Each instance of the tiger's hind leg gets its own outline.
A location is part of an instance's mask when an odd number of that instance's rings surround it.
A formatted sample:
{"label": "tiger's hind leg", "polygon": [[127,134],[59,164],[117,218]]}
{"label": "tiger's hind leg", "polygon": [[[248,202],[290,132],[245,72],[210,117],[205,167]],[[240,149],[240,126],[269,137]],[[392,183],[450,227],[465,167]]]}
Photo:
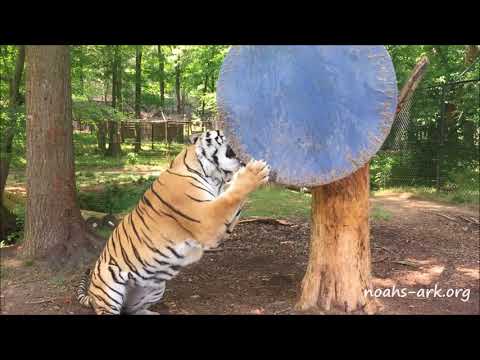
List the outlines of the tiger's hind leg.
{"label": "tiger's hind leg", "polygon": [[124,277],[118,267],[104,263],[99,263],[92,274],[92,280],[90,284],[89,291],[90,302],[97,315],[117,315],[122,314],[125,306],[125,302],[127,294],[128,282]]}
{"label": "tiger's hind leg", "polygon": [[133,315],[159,315],[159,313],[148,310],[148,308],[161,300],[163,296],[165,289],[165,281],[160,282],[153,282],[146,284],[143,286],[131,284],[127,292],[127,297],[125,307],[125,313]]}

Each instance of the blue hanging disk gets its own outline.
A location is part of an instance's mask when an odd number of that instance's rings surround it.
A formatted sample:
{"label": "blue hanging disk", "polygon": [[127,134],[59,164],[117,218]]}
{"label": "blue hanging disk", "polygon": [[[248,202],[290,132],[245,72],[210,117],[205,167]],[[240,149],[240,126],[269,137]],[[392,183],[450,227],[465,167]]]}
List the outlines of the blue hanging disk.
{"label": "blue hanging disk", "polygon": [[300,186],[318,186],[338,180],[352,173],[368,162],[379,149],[389,133],[395,114],[397,99],[397,86],[394,67],[384,46],[233,46],[222,64],[217,87],[217,104],[221,126],[237,155],[245,162],[252,158],[265,160],[272,168],[277,183]]}

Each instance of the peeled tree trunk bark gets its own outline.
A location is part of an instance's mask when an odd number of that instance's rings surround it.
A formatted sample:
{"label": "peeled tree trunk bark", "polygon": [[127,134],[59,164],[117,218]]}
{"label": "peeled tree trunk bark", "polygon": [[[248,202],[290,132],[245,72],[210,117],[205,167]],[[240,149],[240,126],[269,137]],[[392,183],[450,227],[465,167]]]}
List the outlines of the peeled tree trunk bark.
{"label": "peeled tree trunk bark", "polygon": [[318,306],[328,311],[336,306],[348,313],[359,309],[369,313],[374,312],[376,304],[365,296],[364,290],[371,288],[371,259],[369,237],[369,168],[368,163],[349,177],[333,183],[311,189],[312,197],[312,215],[310,258],[305,277],[302,283],[301,296],[297,306],[301,311]]}
{"label": "peeled tree trunk bark", "polygon": [[27,94],[26,98],[27,114],[27,170],[27,191],[25,240],[20,253],[28,257],[47,258],[56,264],[69,260],[81,250],[90,248],[90,236],[87,231],[86,224],[82,217],[77,203],[75,181],[71,97],[69,46],[26,46],[27,70]]}

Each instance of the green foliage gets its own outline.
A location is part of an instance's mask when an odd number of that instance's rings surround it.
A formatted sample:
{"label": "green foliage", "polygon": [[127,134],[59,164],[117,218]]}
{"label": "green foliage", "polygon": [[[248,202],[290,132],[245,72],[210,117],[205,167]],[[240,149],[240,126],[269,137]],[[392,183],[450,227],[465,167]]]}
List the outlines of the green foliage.
{"label": "green foliage", "polygon": [[138,162],[138,157],[137,153],[132,152],[127,154],[127,163],[133,165],[137,164]]}
{"label": "green foliage", "polygon": [[381,187],[385,187],[390,180],[392,176],[392,171],[396,165],[400,164],[400,154],[392,152],[380,152],[374,157],[370,163],[370,169],[371,187],[373,191]]}
{"label": "green foliage", "polygon": [[[73,119],[89,125],[95,133],[74,133],[75,161],[81,208],[97,211],[117,213],[125,212],[133,207],[154,178],[118,173],[132,165],[139,166],[145,165],[164,166],[168,164],[167,153],[172,158],[183,148],[182,144],[155,143],[152,151],[149,144],[143,144],[141,153],[133,153],[133,144],[126,142],[122,144],[122,157],[110,158],[97,151],[96,133],[99,123],[107,120],[120,121],[132,117],[135,85],[135,45],[117,45],[122,92],[115,110],[109,103],[112,91],[112,66],[114,47],[110,45],[71,45],[72,104]],[[380,153],[371,161],[371,183],[373,189],[404,185],[403,178],[413,179],[414,188],[408,188],[421,196],[463,203],[478,203],[479,162],[468,158],[457,147],[445,148],[445,191],[439,193],[433,188],[430,180],[435,174],[423,165],[437,156],[431,129],[436,129],[440,112],[437,89],[418,98],[411,110],[419,133],[428,133],[427,138],[423,138],[413,147],[398,153]],[[175,72],[179,69],[181,90],[185,95],[185,108],[193,112],[193,118],[216,116],[216,83],[223,60],[231,46],[225,45],[161,45],[164,65],[165,95],[164,108],[170,111],[176,109]],[[404,83],[420,56],[427,55],[430,62],[421,87],[477,78],[480,71],[480,60],[471,66],[465,63],[466,47],[461,45],[392,45],[387,47],[394,63],[399,89]],[[20,87],[20,105],[12,115],[8,110],[9,81],[15,69],[16,46],[0,44],[0,134],[4,134],[7,127],[16,124],[11,166],[16,170],[25,169],[25,75]],[[308,218],[310,210],[310,195],[270,186],[253,193],[244,216],[302,217]],[[160,106],[160,62],[157,45],[143,45],[142,70],[142,111],[150,111]],[[480,106],[478,89],[466,84],[464,92],[448,92],[448,102],[457,106],[456,126],[452,126],[453,132],[458,132],[457,138],[462,142],[464,134],[459,130],[465,122],[473,123],[477,132],[480,121]],[[23,229],[24,207],[16,209],[19,225]],[[373,211],[373,218],[388,219],[382,209]],[[107,184],[100,190],[82,190],[87,186],[101,186]],[[24,238],[21,232],[12,235],[11,242]],[[21,171],[16,171],[10,178],[24,179]],[[408,133],[409,141],[417,135]],[[478,146],[478,132],[474,143]]]}
{"label": "green foliage", "polygon": [[81,209],[105,213],[116,214],[129,212],[131,210],[135,207],[143,194],[153,182],[155,178],[150,178],[140,183],[132,183],[124,185],[119,185],[118,183],[113,181],[107,184],[102,190],[93,192],[81,191],[79,193],[79,204]]}
{"label": "green foliage", "polygon": [[428,57],[430,62],[422,82],[427,85],[432,85],[461,80],[465,80],[478,78],[480,71],[480,62],[477,62],[468,72],[464,73],[467,68],[465,63],[466,45],[387,45],[386,47],[390,54],[396,71],[399,88],[404,84],[418,60],[424,55]]}
{"label": "green foliage", "polygon": [[182,149],[184,145],[172,142],[168,148],[166,143],[158,142],[154,142],[154,150],[151,149],[151,143],[142,145],[142,151],[136,155],[134,152],[134,143],[125,143],[122,145],[123,153],[119,158],[106,157],[98,151],[97,144],[97,140],[94,134],[83,133],[74,133],[75,165],[78,170],[86,168],[91,171],[102,168],[122,168],[128,165],[134,165],[128,160],[133,156],[136,165],[141,165],[162,166],[168,164],[167,153],[171,156],[176,156]]}
{"label": "green foliage", "polygon": [[[8,104],[10,91],[9,86],[11,77],[12,77],[15,70],[15,65],[17,53],[17,46],[13,45],[0,45],[0,110],[7,108]],[[25,86],[23,80],[20,85],[20,103],[23,104],[25,96]]]}
{"label": "green foliage", "polygon": [[101,226],[97,228],[96,227],[95,232],[105,239],[108,239],[113,231],[112,228],[104,226]]}
{"label": "green foliage", "polygon": [[95,102],[80,100],[73,102],[73,116],[75,120],[79,120],[83,122],[94,123],[101,121],[119,121],[123,120],[127,118],[126,114],[106,104],[99,102]]}
{"label": "green foliage", "polygon": [[[448,174],[448,178],[443,188],[445,192],[449,193],[452,201],[458,203],[470,203],[468,202],[478,203],[480,194],[480,188],[479,167],[477,162],[477,166],[467,167],[453,171]],[[472,199],[476,199],[473,202]]]}
{"label": "green foliage", "polygon": [[3,241],[3,245],[0,246],[1,247],[21,242],[23,239],[24,234],[25,218],[25,204],[16,204],[11,212],[16,216],[16,226],[17,230],[7,235],[7,239]]}
{"label": "green foliage", "polygon": [[[11,112],[8,108],[4,108],[0,107],[0,149],[3,149],[2,143],[4,140],[3,134],[5,134],[8,127],[14,134],[12,149],[11,167],[20,167],[25,166],[26,162],[23,155],[25,154],[26,133],[25,128],[26,124],[25,109],[25,105],[17,107],[16,111]],[[7,155],[0,153],[0,158]]]}

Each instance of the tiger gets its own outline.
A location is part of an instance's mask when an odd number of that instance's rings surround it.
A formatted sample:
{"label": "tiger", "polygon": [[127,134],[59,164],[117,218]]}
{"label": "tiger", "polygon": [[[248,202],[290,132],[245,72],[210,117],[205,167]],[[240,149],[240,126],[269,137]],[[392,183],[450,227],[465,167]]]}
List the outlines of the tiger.
{"label": "tiger", "polygon": [[237,224],[248,195],[269,181],[270,167],[264,160],[251,160],[246,164],[239,159],[229,144],[222,130],[213,130],[193,135],[190,142],[148,188],[134,209],[120,221],[108,239],[93,269],[85,272],[76,290],[76,298],[81,305],[91,308],[98,315],[159,315],[148,309],[163,298],[167,282],[176,276],[182,268],[199,261],[206,250],[217,248]]}

